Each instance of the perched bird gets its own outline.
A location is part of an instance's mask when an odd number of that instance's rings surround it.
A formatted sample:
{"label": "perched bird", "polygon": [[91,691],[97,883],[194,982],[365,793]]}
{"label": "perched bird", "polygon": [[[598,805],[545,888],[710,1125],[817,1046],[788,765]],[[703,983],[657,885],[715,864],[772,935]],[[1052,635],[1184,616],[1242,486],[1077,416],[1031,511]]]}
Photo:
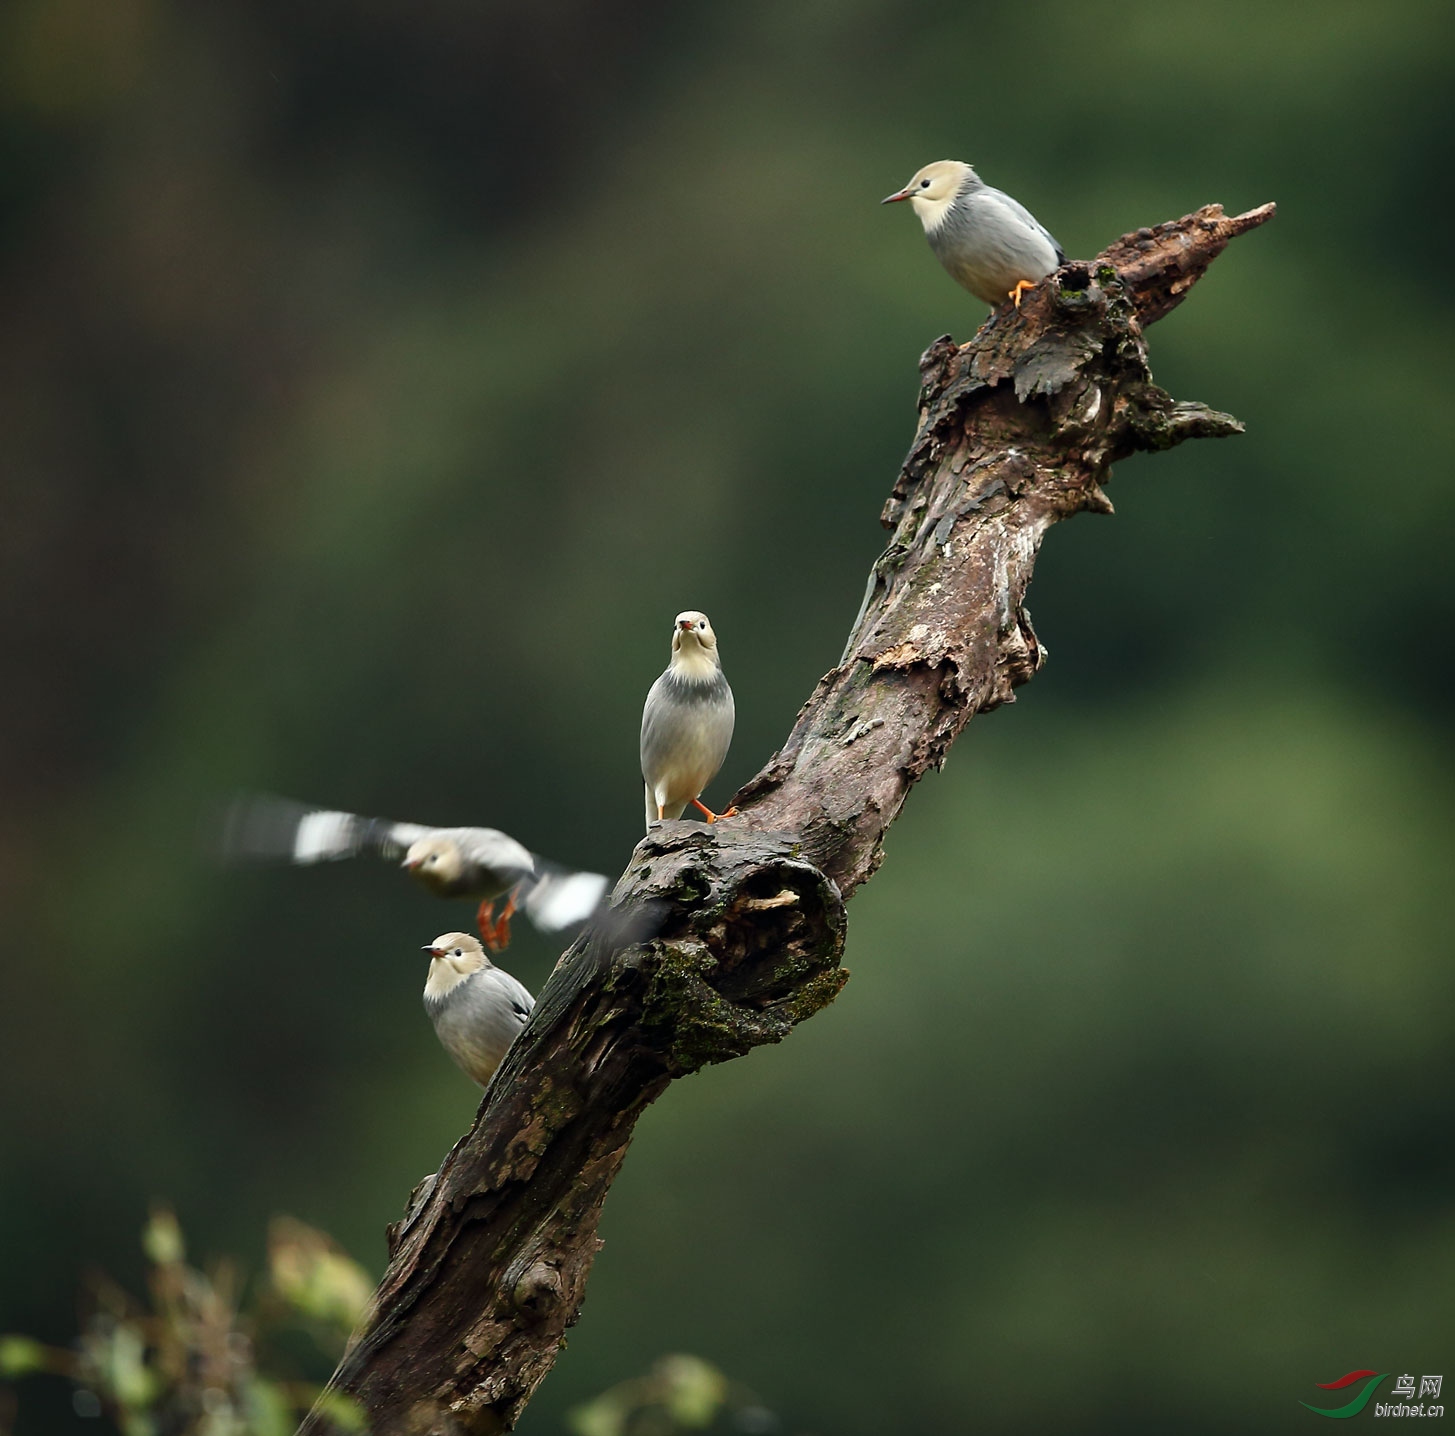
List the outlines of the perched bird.
{"label": "perched bird", "polygon": [[523,984],[493,964],[475,937],[459,931],[443,934],[422,949],[431,959],[423,995],[424,1007],[444,1048],[460,1068],[482,1087],[486,1086],[514,1039],[527,1023],[535,1002]]}
{"label": "perched bird", "polygon": [[932,249],[955,281],[993,308],[1009,297],[1019,309],[1022,293],[1065,263],[1065,252],[1047,230],[1018,202],[998,189],[985,185],[969,164],[946,159],[924,166],[903,189],[884,198],[884,204],[908,200],[921,222]]}
{"label": "perched bird", "polygon": [[[605,875],[562,869],[530,853],[524,846],[498,829],[470,827],[436,828],[313,808],[270,795],[251,795],[234,800],[225,818],[222,836],[223,855],[233,858],[281,858],[299,865],[348,858],[367,851],[397,861],[436,896],[478,898],[477,923],[486,945],[497,952],[508,944],[510,919],[519,907],[542,932],[552,933],[590,919],[600,907],[609,884]],[[498,917],[494,913],[494,902],[504,896],[506,904]]]}
{"label": "perched bird", "polygon": [[733,694],[722,671],[715,635],[706,616],[694,610],[677,615],[672,636],[670,666],[654,683],[645,701],[640,738],[641,767],[645,783],[645,813],[648,829],[654,822],[679,818],[690,801],[710,822],[735,814],[736,808],[717,815],[698,800],[702,791],[722,767],[732,737],[735,716]]}

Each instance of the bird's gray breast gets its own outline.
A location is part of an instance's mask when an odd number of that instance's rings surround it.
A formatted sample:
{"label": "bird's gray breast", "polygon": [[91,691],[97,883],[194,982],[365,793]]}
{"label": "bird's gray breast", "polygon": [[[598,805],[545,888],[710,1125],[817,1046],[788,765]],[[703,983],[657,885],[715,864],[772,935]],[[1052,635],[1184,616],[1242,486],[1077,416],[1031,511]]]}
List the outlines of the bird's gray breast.
{"label": "bird's gray breast", "polygon": [[488,968],[471,975],[442,998],[425,997],[424,1004],[443,1046],[464,1072],[484,1086],[527,1021],[534,1002],[523,986],[499,969]]}
{"label": "bird's gray breast", "polygon": [[657,680],[650,691],[644,708],[641,738],[641,760],[643,775],[649,783],[666,770],[711,768],[713,775],[720,767],[730,744],[736,719],[732,690],[720,670],[707,682],[682,679],[670,669]]}

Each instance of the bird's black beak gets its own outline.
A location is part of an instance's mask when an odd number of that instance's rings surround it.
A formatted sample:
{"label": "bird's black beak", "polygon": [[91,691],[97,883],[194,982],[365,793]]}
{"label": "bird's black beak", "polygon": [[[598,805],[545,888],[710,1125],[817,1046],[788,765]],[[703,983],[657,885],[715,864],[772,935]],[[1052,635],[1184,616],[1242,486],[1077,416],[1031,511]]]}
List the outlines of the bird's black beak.
{"label": "bird's black beak", "polygon": [[881,200],[881,204],[887,204],[906,200],[910,198],[912,191],[906,188],[894,193],[893,193]]}

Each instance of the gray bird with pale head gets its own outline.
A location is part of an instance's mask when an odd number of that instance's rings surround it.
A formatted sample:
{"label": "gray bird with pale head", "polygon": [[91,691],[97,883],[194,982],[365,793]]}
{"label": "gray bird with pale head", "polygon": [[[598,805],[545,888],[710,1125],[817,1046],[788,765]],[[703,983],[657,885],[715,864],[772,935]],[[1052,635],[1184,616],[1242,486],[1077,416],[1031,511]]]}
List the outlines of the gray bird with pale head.
{"label": "gray bird with pale head", "polygon": [[640,743],[641,768],[645,785],[645,813],[648,830],[656,822],[679,818],[690,801],[711,823],[736,813],[736,808],[719,815],[700,802],[700,795],[721,768],[731,742],[735,719],[733,695],[721,667],[715,634],[706,616],[699,611],[684,611],[674,621],[669,667],[651,687],[644,706]]}
{"label": "gray bird with pale head", "polygon": [[884,198],[883,204],[908,200],[922,224],[931,248],[955,281],[992,308],[1011,298],[1019,309],[1022,291],[1032,288],[1066,261],[1064,251],[1048,231],[1014,198],[982,182],[970,164],[944,159],[921,168],[904,188]]}
{"label": "gray bird with pale head", "polygon": [[512,1042],[528,1021],[535,1003],[530,993],[518,980],[493,964],[476,938],[463,932],[445,933],[421,949],[430,955],[430,966],[423,996],[424,1007],[443,1046],[459,1067],[483,1088],[487,1085]]}

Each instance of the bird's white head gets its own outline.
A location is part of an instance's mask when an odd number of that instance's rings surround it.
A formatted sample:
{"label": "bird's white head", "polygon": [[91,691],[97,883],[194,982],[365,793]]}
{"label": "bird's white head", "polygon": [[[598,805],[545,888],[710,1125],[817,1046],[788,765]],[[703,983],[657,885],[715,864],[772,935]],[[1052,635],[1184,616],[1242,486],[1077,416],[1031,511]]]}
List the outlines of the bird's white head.
{"label": "bird's white head", "polygon": [[720,668],[716,637],[707,616],[699,611],[689,610],[678,614],[675,620],[671,648],[671,666],[685,678],[708,678]]}
{"label": "bird's white head", "polygon": [[407,851],[401,865],[431,889],[446,892],[461,878],[463,870],[463,857],[457,844],[450,838],[436,834],[418,839]]}
{"label": "bird's white head", "polygon": [[424,995],[441,999],[468,977],[491,964],[479,940],[470,934],[457,931],[443,934],[422,949],[431,959]]}
{"label": "bird's white head", "polygon": [[903,189],[887,196],[881,203],[885,204],[908,200],[927,231],[937,229],[966,185],[977,178],[971,165],[955,160],[942,160],[927,165],[918,171]]}

